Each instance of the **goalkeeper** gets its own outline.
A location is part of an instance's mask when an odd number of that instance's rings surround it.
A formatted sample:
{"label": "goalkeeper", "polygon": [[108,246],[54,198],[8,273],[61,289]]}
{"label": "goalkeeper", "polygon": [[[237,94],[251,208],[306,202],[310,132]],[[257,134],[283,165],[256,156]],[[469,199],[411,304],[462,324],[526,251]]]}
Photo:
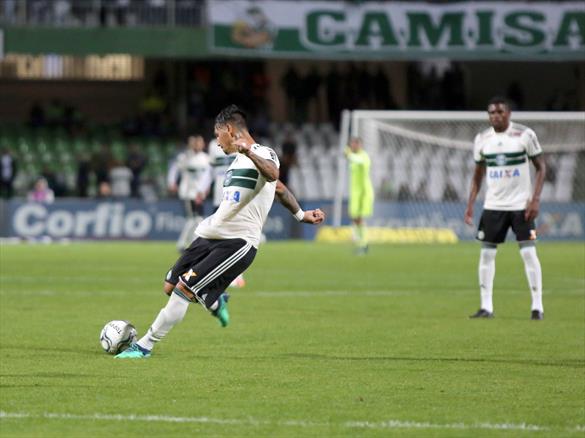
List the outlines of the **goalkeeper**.
{"label": "goalkeeper", "polygon": [[363,148],[362,140],[354,136],[345,151],[350,167],[350,186],[349,207],[348,211],[352,224],[354,240],[357,246],[356,254],[361,255],[365,255],[368,250],[368,240],[365,219],[371,216],[373,212],[373,208],[374,196],[372,183],[370,177],[370,168],[371,164],[370,157]]}

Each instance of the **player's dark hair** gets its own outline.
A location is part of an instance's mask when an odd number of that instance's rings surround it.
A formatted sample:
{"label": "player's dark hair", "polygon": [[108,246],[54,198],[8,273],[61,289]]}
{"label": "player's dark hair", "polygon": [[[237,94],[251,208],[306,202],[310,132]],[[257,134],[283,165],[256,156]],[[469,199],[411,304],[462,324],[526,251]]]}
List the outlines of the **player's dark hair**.
{"label": "player's dark hair", "polygon": [[507,110],[511,110],[511,105],[510,101],[506,97],[500,96],[493,96],[488,102],[488,108],[490,104],[491,105],[503,104],[504,105],[509,109]]}
{"label": "player's dark hair", "polygon": [[246,129],[247,125],[246,121],[247,117],[244,111],[240,109],[237,105],[231,104],[219,112],[220,113],[216,116],[215,123],[217,125],[224,125],[230,123],[234,125],[239,129]]}

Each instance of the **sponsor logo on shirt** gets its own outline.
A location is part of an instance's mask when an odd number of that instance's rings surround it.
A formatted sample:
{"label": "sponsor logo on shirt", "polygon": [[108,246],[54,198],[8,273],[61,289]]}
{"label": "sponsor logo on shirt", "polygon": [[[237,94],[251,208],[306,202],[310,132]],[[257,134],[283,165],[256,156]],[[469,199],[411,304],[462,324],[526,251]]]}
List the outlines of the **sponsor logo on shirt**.
{"label": "sponsor logo on shirt", "polygon": [[501,166],[507,165],[506,164],[506,156],[503,154],[498,154],[496,157],[495,162],[496,160],[496,165]]}
{"label": "sponsor logo on shirt", "polygon": [[231,170],[230,170],[226,172],[225,177],[223,184],[224,188],[225,187],[229,186],[230,183],[232,178],[233,171]]}
{"label": "sponsor logo on shirt", "polygon": [[189,271],[183,274],[184,281],[189,281],[191,277],[195,277],[198,275],[192,270],[194,269],[190,269]]}
{"label": "sponsor logo on shirt", "polygon": [[488,175],[489,179],[497,179],[512,178],[519,177],[520,175],[520,170],[516,168],[516,169],[494,170],[489,170]]}

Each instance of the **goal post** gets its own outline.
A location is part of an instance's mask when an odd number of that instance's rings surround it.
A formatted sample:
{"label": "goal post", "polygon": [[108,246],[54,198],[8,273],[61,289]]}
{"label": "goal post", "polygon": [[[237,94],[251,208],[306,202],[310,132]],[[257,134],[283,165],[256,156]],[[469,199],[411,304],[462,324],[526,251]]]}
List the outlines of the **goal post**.
{"label": "goal post", "polygon": [[[476,134],[489,127],[487,112],[443,111],[378,111],[356,110],[344,114],[342,120],[349,119],[347,123],[343,123],[339,147],[339,156],[343,156],[343,150],[350,136],[360,137],[372,161],[371,174],[376,200],[374,215],[368,222],[372,227],[416,227],[451,228],[460,239],[472,238],[476,229],[464,226],[462,217],[475,165],[473,158],[473,141]],[[512,112],[512,121],[528,126],[535,131],[544,152],[548,170],[541,198],[542,209],[539,221],[551,238],[585,238],[585,134],[585,112]],[[338,189],[335,196],[332,223],[336,226],[348,221],[343,208],[345,191]],[[338,184],[348,185],[346,164],[338,166]],[[566,227],[564,232],[555,232],[554,227]],[[569,220],[567,224],[558,223],[565,219]],[[484,200],[481,192],[478,203]],[[482,211],[478,205],[476,212]]]}

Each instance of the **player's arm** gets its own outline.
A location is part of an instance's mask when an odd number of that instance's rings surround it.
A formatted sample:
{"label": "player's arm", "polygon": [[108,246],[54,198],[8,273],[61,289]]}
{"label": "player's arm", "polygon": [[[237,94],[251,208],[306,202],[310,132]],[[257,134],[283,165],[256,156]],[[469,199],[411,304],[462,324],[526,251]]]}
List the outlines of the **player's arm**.
{"label": "player's arm", "polygon": [[468,200],[467,205],[464,216],[464,220],[466,224],[471,225],[473,224],[473,215],[474,205],[481,188],[482,182],[486,171],[486,167],[484,162],[477,162],[475,168],[471,183],[471,186]]}
{"label": "player's arm", "polygon": [[178,160],[174,160],[170,166],[167,177],[167,184],[168,190],[172,193],[176,193],[177,191],[177,182],[179,174],[179,169]]}
{"label": "player's arm", "polygon": [[259,171],[264,177],[267,181],[271,182],[277,180],[279,176],[279,170],[277,166],[273,160],[267,159],[262,157],[258,155],[252,151],[251,146],[244,141],[237,141],[236,144],[238,148],[238,152],[242,154],[247,156],[254,164]]}
{"label": "player's arm", "polygon": [[212,181],[212,173],[213,171],[211,165],[208,165],[205,169],[198,182],[198,186],[197,195],[195,201],[197,205],[199,205],[204,202],[205,198],[208,196],[210,189]]}
{"label": "player's arm", "polygon": [[542,153],[542,148],[534,131],[528,128],[523,134],[523,139],[525,143],[525,147],[527,154],[530,158],[536,170],[534,186],[534,191],[531,199],[527,205],[525,211],[525,220],[530,221],[537,217],[539,212],[540,198],[546,173],[546,165]]}
{"label": "player's arm", "polygon": [[276,195],[282,205],[286,207],[295,217],[298,221],[313,224],[318,224],[324,221],[325,217],[324,212],[319,209],[303,211],[295,197],[285,185],[279,180],[276,181]]}
{"label": "player's arm", "polygon": [[537,217],[539,212],[540,198],[546,174],[546,164],[542,154],[530,158],[536,170],[535,176],[534,191],[531,199],[525,211],[525,220],[530,221]]}

